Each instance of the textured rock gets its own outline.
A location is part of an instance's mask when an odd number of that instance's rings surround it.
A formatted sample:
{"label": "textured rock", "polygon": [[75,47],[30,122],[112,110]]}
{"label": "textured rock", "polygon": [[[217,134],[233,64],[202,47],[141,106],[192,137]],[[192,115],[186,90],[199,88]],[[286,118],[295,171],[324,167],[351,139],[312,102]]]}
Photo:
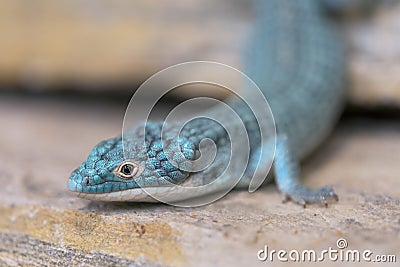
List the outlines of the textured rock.
{"label": "textured rock", "polygon": [[[347,240],[349,249],[371,250],[375,254],[395,254],[399,261],[400,221],[400,182],[398,165],[400,152],[400,125],[398,120],[381,120],[362,118],[348,118],[343,121],[333,135],[304,165],[305,182],[311,186],[333,185],[340,197],[340,201],[326,208],[316,205],[304,209],[292,203],[282,204],[281,198],[274,185],[268,186],[252,194],[242,191],[231,192],[227,197],[208,206],[197,208],[180,208],[157,204],[138,204],[91,202],[76,198],[66,192],[66,181],[70,172],[85,158],[92,146],[100,140],[118,134],[122,123],[124,103],[95,102],[83,99],[48,99],[7,97],[2,95],[0,102],[0,121],[0,182],[0,266],[39,266],[45,264],[52,266],[80,265],[85,266],[137,266],[141,264],[148,266],[257,266],[257,251],[268,245],[270,249],[314,249],[318,251],[331,247],[336,249],[336,240],[341,237]],[[287,263],[274,262],[275,266],[287,266]],[[327,260],[327,265],[337,265]],[[300,263],[301,267],[309,263]],[[387,263],[381,266],[393,266]]]}

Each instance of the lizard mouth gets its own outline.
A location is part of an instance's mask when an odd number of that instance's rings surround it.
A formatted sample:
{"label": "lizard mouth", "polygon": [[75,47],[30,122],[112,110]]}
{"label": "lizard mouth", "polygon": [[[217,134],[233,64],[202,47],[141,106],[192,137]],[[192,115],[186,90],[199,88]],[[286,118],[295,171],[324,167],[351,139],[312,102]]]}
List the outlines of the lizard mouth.
{"label": "lizard mouth", "polygon": [[132,189],[128,189],[128,190],[106,193],[98,193],[94,194],[92,193],[76,192],[72,192],[72,194],[81,198],[89,200],[98,201],[114,201],[116,202],[121,201],[125,201],[138,202],[136,201],[145,202],[157,202],[157,201],[141,188],[134,188]]}

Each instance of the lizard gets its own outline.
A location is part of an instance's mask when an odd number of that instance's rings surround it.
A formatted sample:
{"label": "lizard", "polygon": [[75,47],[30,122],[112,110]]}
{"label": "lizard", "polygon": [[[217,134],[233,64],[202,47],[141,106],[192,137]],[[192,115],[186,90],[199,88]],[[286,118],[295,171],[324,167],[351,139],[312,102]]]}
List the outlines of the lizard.
{"label": "lizard", "polygon": [[[329,200],[339,200],[332,187],[327,186],[315,189],[305,186],[301,181],[299,162],[312,152],[330,133],[342,111],[345,95],[345,63],[343,46],[334,27],[325,14],[322,2],[313,0],[294,1],[290,0],[257,0],[256,5],[257,15],[253,34],[246,47],[244,65],[245,72],[259,87],[267,99],[272,111],[276,125],[275,156],[273,160],[272,174],[279,190],[287,200],[291,200],[303,206],[309,203],[320,203],[327,206]],[[178,135],[169,135],[166,142],[161,141],[160,136],[163,121],[147,121],[144,132],[132,129],[128,144],[124,148],[122,135],[101,142],[95,146],[85,161],[72,172],[68,180],[68,189],[83,199],[106,201],[157,201],[153,196],[168,195],[176,201],[224,190],[224,180],[207,191],[198,190],[196,195],[180,195],[180,191],[171,191],[170,186],[175,184],[201,185],[219,175],[223,166],[227,162],[230,145],[226,129],[205,119],[200,119],[187,124]],[[204,138],[212,139],[218,147],[219,151],[214,163],[205,170],[194,173],[181,169],[179,162],[195,160],[198,155],[200,143]],[[238,185],[247,187],[250,182],[246,175],[258,159],[261,150],[268,148],[259,146],[259,141],[256,136],[251,136],[255,141],[250,140],[250,163]],[[237,105],[235,101],[230,101],[240,114],[249,133],[255,132],[254,118],[243,105]],[[181,122],[176,122],[166,128],[167,134],[169,129],[175,129]],[[175,156],[176,162],[172,163],[165,154]],[[209,114],[218,113],[218,108],[213,108]],[[236,178],[227,176],[225,180]]]}

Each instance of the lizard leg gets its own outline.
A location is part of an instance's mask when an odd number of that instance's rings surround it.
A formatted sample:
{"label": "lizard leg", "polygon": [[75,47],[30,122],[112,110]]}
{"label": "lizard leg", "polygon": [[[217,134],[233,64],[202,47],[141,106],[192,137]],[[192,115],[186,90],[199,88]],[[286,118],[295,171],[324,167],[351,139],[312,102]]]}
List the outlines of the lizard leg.
{"label": "lizard leg", "polygon": [[286,200],[289,199],[305,207],[307,203],[321,203],[327,206],[328,204],[328,199],[333,199],[338,201],[338,197],[331,187],[324,187],[316,189],[311,189],[302,184],[300,180],[300,172],[297,160],[295,159],[290,151],[287,137],[283,135],[278,135],[276,142],[276,148],[274,162],[274,171],[276,184]]}

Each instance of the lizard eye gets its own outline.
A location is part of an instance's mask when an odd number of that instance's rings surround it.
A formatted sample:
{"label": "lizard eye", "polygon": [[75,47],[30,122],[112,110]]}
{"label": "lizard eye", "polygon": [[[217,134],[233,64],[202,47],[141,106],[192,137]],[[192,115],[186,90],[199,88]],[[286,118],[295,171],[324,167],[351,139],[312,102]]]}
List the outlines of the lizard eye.
{"label": "lizard eye", "polygon": [[115,172],[117,176],[118,176],[123,179],[129,179],[133,178],[137,174],[139,170],[139,166],[135,163],[131,162],[124,162],[119,166]]}

